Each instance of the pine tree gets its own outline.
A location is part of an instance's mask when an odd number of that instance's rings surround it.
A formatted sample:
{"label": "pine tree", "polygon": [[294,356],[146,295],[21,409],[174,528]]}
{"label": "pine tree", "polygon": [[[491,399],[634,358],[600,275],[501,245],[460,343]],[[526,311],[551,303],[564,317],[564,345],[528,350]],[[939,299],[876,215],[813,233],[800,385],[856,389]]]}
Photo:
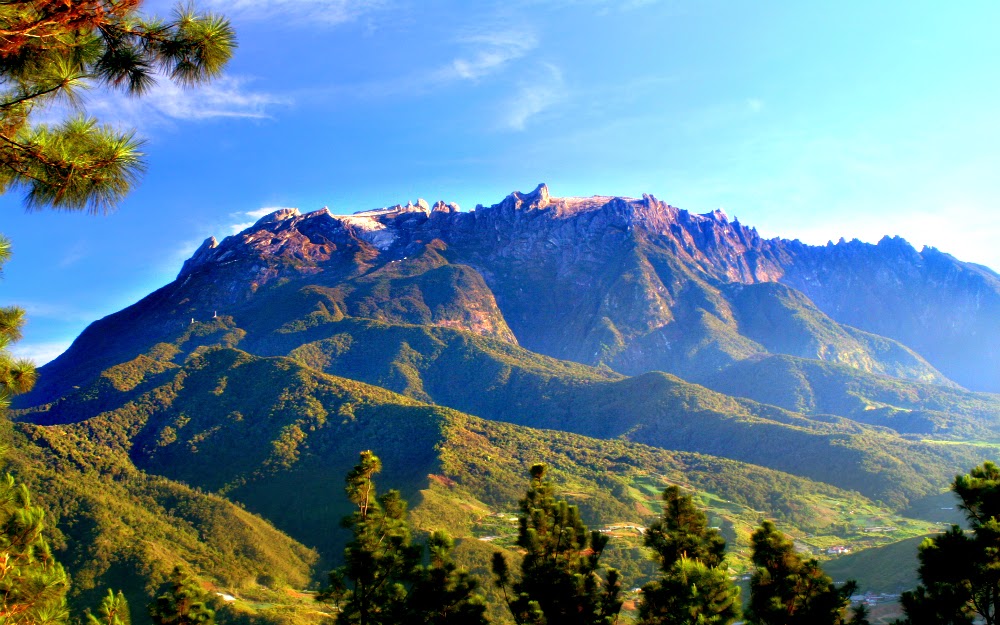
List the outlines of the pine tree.
{"label": "pine tree", "polygon": [[804,559],[795,551],[792,541],[778,530],[771,521],[764,521],[752,536],[753,560],[756,570],[751,579],[751,597],[746,617],[749,625],[840,625],[844,623],[849,597],[857,587],[852,580],[839,589],[834,586],[831,578],[824,573],[815,559]]}
{"label": "pine tree", "polygon": [[520,501],[520,526],[517,545],[526,552],[522,561],[520,579],[514,581],[505,558],[501,552],[494,553],[493,568],[497,586],[501,588],[516,622],[522,625],[609,625],[615,622],[622,605],[620,576],[616,570],[610,568],[603,579],[599,574],[599,560],[608,540],[607,536],[595,531],[588,533],[577,508],[555,498],[554,486],[545,477],[546,465],[536,463],[530,470],[530,486],[524,499]]}
{"label": "pine tree", "polygon": [[[64,622],[68,616],[65,597],[69,586],[69,580],[63,568],[54,558],[44,534],[44,512],[32,504],[29,492],[23,484],[17,484],[13,476],[8,474],[0,478],[0,622],[13,625],[59,623]],[[19,339],[24,319],[22,309],[0,307],[0,413],[4,413],[12,397],[31,389],[35,380],[35,368],[29,361],[14,358],[7,349],[9,345]],[[0,235],[0,267],[10,258],[10,243]]]}
{"label": "pine tree", "polygon": [[178,566],[174,568],[167,582],[161,589],[160,594],[148,607],[149,613],[154,625],[213,625],[215,613],[207,606],[209,596],[201,587],[185,570]]}
{"label": "pine tree", "polygon": [[367,450],[361,454],[360,461],[347,476],[345,489],[356,510],[342,521],[342,525],[352,531],[353,537],[345,549],[345,565],[330,573],[330,585],[320,598],[337,601],[341,611],[336,620],[337,625],[353,624],[370,625],[396,623],[405,610],[405,582],[409,573],[420,562],[420,549],[411,544],[411,533],[406,520],[406,504],[397,491],[391,490],[381,497],[377,496],[372,476],[381,471],[381,462],[375,454]]}
{"label": "pine tree", "polygon": [[944,625],[966,625],[977,621],[992,625],[1000,623],[1000,510],[1000,467],[991,462],[985,462],[965,475],[957,476],[952,486],[971,529],[966,531],[955,525],[947,532],[925,539],[919,548],[919,576],[922,583],[916,590],[903,594],[902,601],[907,623],[911,625],[939,624]]}
{"label": "pine tree", "polygon": [[729,579],[728,570],[724,563],[725,541],[717,530],[708,527],[706,515],[695,506],[691,496],[682,494],[678,487],[670,486],[663,492],[664,506],[662,517],[652,524],[644,536],[645,545],[653,550],[662,572],[662,578],[645,585],[639,608],[639,625],[728,625],[740,617],[740,590]]}
{"label": "pine tree", "polygon": [[[103,212],[113,208],[129,191],[143,170],[141,143],[132,130],[120,131],[85,115],[78,92],[94,84],[135,96],[146,94],[159,73],[182,85],[194,85],[219,75],[236,45],[232,26],[222,17],[179,7],[170,20],[139,16],[140,0],[8,0],[0,3],[0,193],[16,187],[23,190],[28,209],[49,208]],[[70,117],[56,124],[33,124],[32,115],[40,107],[55,102],[65,103],[78,111]]]}
{"label": "pine tree", "polygon": [[[29,360],[16,358],[8,351],[9,346],[21,338],[21,332],[25,321],[23,309],[14,307],[2,307],[0,311],[0,413],[4,412],[9,405],[12,397],[27,392],[33,387],[37,377],[34,365]],[[11,254],[10,241],[0,234],[0,270],[9,259]]]}
{"label": "pine tree", "polygon": [[708,528],[707,519],[704,513],[696,507],[690,495],[684,495],[676,485],[670,485],[663,492],[663,515],[652,524],[644,535],[644,544],[654,550],[662,571],[667,573],[682,556],[692,560],[699,560],[707,566],[713,568],[722,564],[725,551],[725,540],[717,530]]}
{"label": "pine tree", "polygon": [[11,625],[43,625],[64,623],[68,617],[66,598],[69,581],[64,569],[54,558],[44,535],[44,511],[32,505],[28,490],[9,474],[0,479],[0,622]]}
{"label": "pine tree", "polygon": [[484,625],[489,622],[485,616],[485,604],[480,596],[476,594],[479,584],[469,573],[456,565],[450,556],[455,544],[446,532],[433,532],[428,541],[429,563],[414,570],[412,585],[407,595],[407,613],[402,625]]}
{"label": "pine tree", "polygon": [[109,589],[107,594],[103,599],[99,607],[97,616],[91,613],[87,613],[87,619],[88,625],[131,625],[131,621],[128,603],[121,591],[116,594]]}
{"label": "pine tree", "polygon": [[381,497],[377,496],[373,476],[381,471],[381,460],[369,450],[361,453],[359,462],[347,476],[345,489],[356,510],[341,523],[352,532],[352,538],[345,549],[345,564],[330,573],[330,585],[319,596],[320,600],[336,602],[340,610],[336,620],[336,625],[397,625],[427,623],[439,625],[482,625],[486,623],[482,601],[475,593],[477,585],[466,572],[458,568],[451,559],[452,539],[442,532],[433,534],[430,541],[430,563],[421,567],[423,547],[412,542],[406,503],[397,491],[391,490]]}
{"label": "pine tree", "polygon": [[860,603],[859,605],[853,608],[853,614],[849,625],[871,625],[868,617],[869,613],[867,606],[863,603]]}

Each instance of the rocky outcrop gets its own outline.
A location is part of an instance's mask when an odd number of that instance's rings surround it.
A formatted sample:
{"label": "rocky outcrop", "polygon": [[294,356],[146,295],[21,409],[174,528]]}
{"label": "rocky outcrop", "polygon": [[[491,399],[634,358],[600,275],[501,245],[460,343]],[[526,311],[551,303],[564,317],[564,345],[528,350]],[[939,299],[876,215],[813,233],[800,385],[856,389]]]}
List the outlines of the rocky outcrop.
{"label": "rocky outcrop", "polygon": [[[900,238],[885,238],[875,246],[851,240],[819,247],[782,239],[766,239],[720,210],[698,215],[652,197],[555,197],[543,183],[529,193],[515,192],[493,205],[462,212],[455,203],[418,201],[344,215],[283,209],[265,216],[248,229],[222,240],[208,239],[183,266],[177,280],[132,307],[101,322],[123,336],[114,347],[124,349],[131,339],[138,345],[221,311],[254,336],[313,327],[328,318],[357,317],[383,322],[454,327],[517,344],[544,354],[594,365],[602,363],[629,375],[660,369],[695,380],[706,379],[734,363],[753,356],[776,353],[846,364],[864,371],[941,384],[954,380],[975,390],[1000,391],[1000,276],[985,268],[961,262],[930,247],[918,252]],[[785,288],[741,290],[741,287],[781,283]],[[84,343],[100,335],[100,326],[80,337]],[[75,343],[72,351],[79,357],[94,351]]]}

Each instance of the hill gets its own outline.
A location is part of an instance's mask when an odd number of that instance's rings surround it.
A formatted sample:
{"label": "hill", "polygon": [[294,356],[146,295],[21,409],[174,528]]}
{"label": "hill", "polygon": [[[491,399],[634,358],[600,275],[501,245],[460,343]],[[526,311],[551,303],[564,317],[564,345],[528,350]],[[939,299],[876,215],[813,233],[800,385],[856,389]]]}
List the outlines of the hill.
{"label": "hill", "polygon": [[[745,568],[748,534],[761,517],[778,518],[799,543],[819,554],[837,543],[868,550],[933,530],[929,522],[903,516],[931,506],[954,475],[988,458],[999,438],[997,418],[996,354],[1000,352],[1000,279],[990,271],[889,238],[872,247],[855,242],[819,247],[761,236],[718,211],[698,216],[652,198],[555,198],[542,186],[467,213],[445,203],[398,206],[344,216],[283,208],[224,241],[206,240],[171,283],[87,328],[64,354],[43,368],[35,391],[17,399],[15,469],[38,490],[55,494],[51,509],[66,527],[64,547],[84,594],[138,567],[146,573],[126,581],[133,595],[148,587],[172,558],[189,561],[214,584],[259,589],[306,585],[340,557],[344,534],[335,526],[345,511],[341,481],[362,449],[376,449],[387,469],[381,480],[413,501],[412,518],[422,532],[445,526],[459,537],[463,562],[485,572],[492,549],[512,546],[511,520],[531,462],[546,461],[562,491],[595,523],[618,537],[612,558],[636,584],[649,572],[635,529],[657,512],[657,492],[672,482],[694,490],[733,546],[735,571]],[[104,518],[104,509],[121,510],[125,523]],[[259,572],[277,562],[274,577]],[[257,554],[255,542],[275,547]]]}
{"label": "hill", "polygon": [[891,428],[902,434],[961,440],[995,441],[1000,423],[1000,395],[970,392],[963,389],[868,374],[848,366],[780,355],[747,358],[700,382],[711,388],[729,395],[748,398],[811,415],[836,414],[859,422]]}
{"label": "hill", "polygon": [[285,587],[303,587],[311,581],[318,554],[278,530],[267,521],[224,498],[172,480],[140,471],[123,455],[105,452],[97,438],[67,437],[58,429],[21,424],[5,434],[7,468],[36,495],[34,503],[46,511],[46,526],[57,556],[72,574],[71,600],[80,610],[96,606],[109,588],[121,589],[129,599],[138,622],[145,622],[143,606],[176,565],[185,566],[213,585],[231,592],[279,596]]}
{"label": "hill", "polygon": [[342,538],[333,527],[347,510],[341,492],[343,479],[361,449],[380,450],[386,470],[381,482],[400,489],[410,499],[419,500],[413,512],[423,530],[445,527],[460,537],[469,537],[490,513],[514,510],[523,491],[528,467],[535,461],[547,462],[561,488],[577,501],[590,523],[643,522],[655,511],[658,490],[668,483],[681,483],[735,505],[743,527],[748,529],[762,513],[805,531],[819,532],[838,523],[824,498],[842,501],[845,509],[864,507],[892,517],[892,512],[855,493],[758,466],[717,457],[666,450],[619,440],[604,440],[486,420],[400,396],[380,388],[319,373],[286,358],[260,358],[229,348],[210,348],[163,372],[146,362],[151,377],[145,391],[138,395],[119,390],[121,405],[91,415],[71,413],[72,401],[47,413],[60,415],[61,425],[28,426],[66,446],[106,450],[109,458],[126,457],[145,472],[184,482],[241,503],[303,543],[316,546],[327,559],[336,558]]}

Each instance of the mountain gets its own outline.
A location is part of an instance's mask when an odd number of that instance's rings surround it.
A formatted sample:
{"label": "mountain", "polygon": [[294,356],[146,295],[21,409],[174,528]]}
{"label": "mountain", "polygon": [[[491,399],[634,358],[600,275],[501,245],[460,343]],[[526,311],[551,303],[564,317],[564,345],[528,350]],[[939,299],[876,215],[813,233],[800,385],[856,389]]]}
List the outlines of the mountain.
{"label": "mountain", "polygon": [[[399,489],[413,502],[412,517],[421,531],[446,526],[463,540],[459,548],[469,567],[486,572],[491,547],[511,545],[508,517],[523,489],[528,465],[548,461],[559,484],[592,523],[645,523],[657,509],[656,493],[668,482],[695,488],[738,554],[761,515],[780,519],[788,531],[818,552],[844,540],[862,550],[931,531],[917,510],[929,509],[953,476],[988,458],[999,441],[996,353],[1000,353],[1000,277],[929,248],[918,252],[900,239],[815,246],[779,239],[768,240],[718,211],[698,216],[652,198],[555,198],[542,186],[467,213],[444,202],[407,204],[345,216],[283,208],[225,240],[207,239],[170,284],[88,327],[62,356],[45,366],[35,390],[17,402],[18,449],[44,473],[85,457],[86,491],[114,481],[120,466],[139,483],[166,484],[212,500],[223,517],[242,506],[251,514],[239,522],[281,533],[299,572],[318,556],[320,571],[341,557],[342,479],[363,449],[375,449],[387,468],[380,482]],[[213,566],[234,569],[234,564],[198,556],[200,546],[179,535],[163,539],[210,576]],[[635,536],[616,557],[636,581],[645,574]],[[120,497],[169,511],[143,488]],[[271,586],[301,583],[301,574],[289,572]],[[868,536],[866,526],[893,526],[888,535]],[[185,521],[196,530],[212,521],[201,517]]]}
{"label": "mountain", "polygon": [[[514,193],[498,204],[462,213],[453,205],[421,203],[339,217],[324,210],[302,215],[289,208],[267,216],[243,232],[219,242],[209,239],[185,264],[177,280],[132,307],[93,325],[63,358],[51,364],[53,383],[73,381],[81,362],[96,358],[96,369],[125,359],[118,351],[141,343],[217,312],[239,318],[249,302],[270,296],[277,307],[296,305],[278,300],[308,283],[329,314],[458,328],[516,343],[535,352],[592,365],[605,364],[628,375],[659,369],[688,378],[705,376],[752,355],[776,353],[842,363],[868,372],[939,384],[953,380],[975,390],[998,390],[996,359],[1000,349],[1000,332],[995,313],[1000,303],[1000,278],[985,268],[963,263],[931,249],[918,253],[899,239],[886,239],[875,246],[855,242],[819,247],[778,239],[764,240],[753,230],[717,212],[698,216],[651,198],[552,198],[543,185],[530,194]],[[60,392],[46,385],[39,390],[42,396]]]}

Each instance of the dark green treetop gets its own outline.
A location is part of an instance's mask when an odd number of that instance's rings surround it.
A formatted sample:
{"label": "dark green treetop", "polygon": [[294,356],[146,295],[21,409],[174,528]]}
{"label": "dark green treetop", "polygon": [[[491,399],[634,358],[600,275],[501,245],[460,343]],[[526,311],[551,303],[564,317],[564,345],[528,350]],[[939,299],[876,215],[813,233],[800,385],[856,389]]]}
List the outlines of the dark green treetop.
{"label": "dark green treetop", "polygon": [[479,586],[478,581],[454,563],[451,554],[455,543],[446,532],[436,531],[428,538],[429,563],[414,570],[412,585],[407,595],[407,613],[403,625],[485,625],[488,621],[485,615],[486,605],[476,592]]}
{"label": "dark green treetop", "polygon": [[44,625],[62,623],[67,619],[66,593],[69,587],[69,580],[63,568],[54,558],[49,545],[43,534],[44,511],[32,504],[28,490],[9,474],[0,479],[0,622],[11,625]]}
{"label": "dark green treetop", "polygon": [[730,581],[727,568],[724,564],[725,541],[717,529],[709,528],[705,514],[696,507],[691,496],[683,494],[677,486],[669,486],[663,493],[664,507],[662,517],[653,523],[644,535],[645,545],[653,550],[662,572],[661,578],[645,585],[639,607],[639,624],[647,625],[728,625],[740,617],[740,589]]}
{"label": "dark green treetop", "polygon": [[412,542],[412,534],[407,517],[407,506],[398,491],[392,490],[381,496],[377,495],[373,478],[382,468],[380,459],[370,451],[361,452],[359,462],[346,477],[346,493],[356,509],[341,524],[352,531],[352,538],[345,549],[345,564],[330,573],[330,584],[319,596],[320,600],[336,602],[340,610],[336,620],[337,625],[402,625],[432,623],[438,625],[481,625],[486,623],[483,601],[475,592],[478,584],[451,560],[452,539],[443,532],[434,533],[429,541],[430,562],[421,566],[423,547]]}
{"label": "dark green treetop", "polygon": [[903,593],[902,602],[906,618],[903,622],[912,625],[965,625],[978,622],[994,625],[1000,622],[1000,509],[1000,469],[993,462],[986,462],[955,478],[952,489],[959,498],[961,509],[965,512],[971,531],[965,531],[955,524],[947,532],[925,539],[918,549],[920,585],[915,591]]}
{"label": "dark green treetop", "polygon": [[644,544],[654,551],[663,571],[668,571],[683,557],[693,560],[698,560],[709,567],[716,567],[722,564],[725,552],[725,540],[718,530],[708,527],[707,518],[703,511],[697,508],[691,496],[683,494],[677,485],[671,485],[665,489],[662,496],[664,504],[662,517],[656,520],[644,534]]}
{"label": "dark green treetop", "polygon": [[845,623],[849,597],[857,589],[853,580],[836,589],[831,578],[824,573],[815,559],[805,559],[796,552],[792,541],[777,529],[771,521],[765,520],[752,536],[753,560],[756,569],[751,578],[751,595],[746,617],[749,625],[840,625]]}
{"label": "dark green treetop", "polygon": [[120,590],[116,595],[110,588],[98,608],[96,617],[93,613],[87,613],[87,625],[131,625],[131,618],[128,603],[123,593]]}
{"label": "dark green treetop", "polygon": [[172,572],[168,580],[161,589],[159,595],[148,607],[154,625],[213,625],[215,614],[207,605],[209,595],[182,567],[176,566]]}
{"label": "dark green treetop", "polygon": [[520,578],[514,581],[503,553],[494,553],[493,569],[497,586],[502,589],[514,618],[520,624],[547,625],[609,625],[615,622],[622,605],[620,576],[616,570],[610,569],[601,577],[599,560],[609,538],[597,531],[589,532],[580,517],[577,507],[556,499],[554,485],[545,479],[546,465],[537,463],[530,469],[530,485],[526,495],[520,502],[520,527],[517,545],[525,551]]}

